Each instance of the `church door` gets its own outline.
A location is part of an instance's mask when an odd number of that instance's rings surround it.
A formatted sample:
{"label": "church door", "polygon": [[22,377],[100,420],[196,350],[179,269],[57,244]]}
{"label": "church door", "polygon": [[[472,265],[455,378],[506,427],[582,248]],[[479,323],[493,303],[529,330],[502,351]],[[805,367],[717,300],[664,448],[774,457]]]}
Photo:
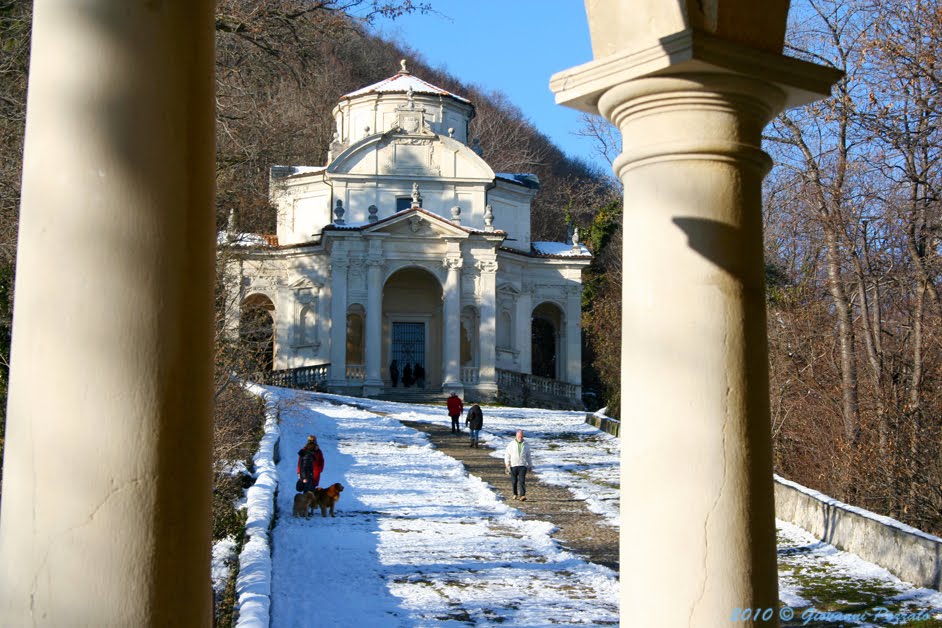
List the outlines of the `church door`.
{"label": "church door", "polygon": [[[426,331],[424,322],[393,322],[391,337],[391,359],[396,361],[401,375],[403,386],[424,385],[425,381],[416,381],[414,373],[417,366],[421,366],[423,372],[426,367]],[[408,364],[413,380],[408,382],[405,378],[405,368]]]}

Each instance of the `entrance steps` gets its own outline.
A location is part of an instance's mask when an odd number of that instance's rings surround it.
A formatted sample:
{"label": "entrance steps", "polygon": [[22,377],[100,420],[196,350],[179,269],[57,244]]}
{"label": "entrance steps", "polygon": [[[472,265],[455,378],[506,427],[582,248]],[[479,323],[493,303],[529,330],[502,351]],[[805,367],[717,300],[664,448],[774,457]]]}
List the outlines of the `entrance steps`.
{"label": "entrance steps", "polygon": [[439,389],[418,388],[412,387],[407,388],[386,386],[381,394],[372,396],[372,398],[388,401],[393,401],[402,403],[436,405],[444,405],[449,395]]}

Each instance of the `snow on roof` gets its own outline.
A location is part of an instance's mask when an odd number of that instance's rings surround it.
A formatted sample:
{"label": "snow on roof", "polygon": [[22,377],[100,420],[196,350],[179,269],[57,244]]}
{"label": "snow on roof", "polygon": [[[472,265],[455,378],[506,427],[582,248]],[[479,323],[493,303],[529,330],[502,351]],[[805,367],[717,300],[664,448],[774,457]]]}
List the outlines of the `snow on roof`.
{"label": "snow on roof", "polygon": [[580,244],[575,247],[571,244],[556,242],[532,242],[531,245],[533,253],[539,256],[568,257],[576,257],[591,256],[590,252],[584,245]]}
{"label": "snow on roof", "polygon": [[343,99],[374,93],[406,93],[410,91],[419,94],[430,94],[450,97],[465,103],[470,103],[470,101],[420,79],[405,71],[400,71],[396,75],[344,95]]}
{"label": "snow on roof", "polygon": [[540,185],[538,176],[531,173],[511,173],[499,172],[494,175],[500,179],[509,181],[532,188],[539,188]]}

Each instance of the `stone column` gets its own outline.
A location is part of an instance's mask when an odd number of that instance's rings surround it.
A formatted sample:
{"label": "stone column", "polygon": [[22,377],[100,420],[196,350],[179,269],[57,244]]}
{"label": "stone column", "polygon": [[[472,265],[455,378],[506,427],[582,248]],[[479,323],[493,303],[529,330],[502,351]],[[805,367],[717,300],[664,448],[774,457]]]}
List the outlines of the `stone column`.
{"label": "stone column", "polygon": [[[631,41],[607,57],[553,77],[557,100],[587,110],[597,109],[622,131],[624,150],[614,167],[625,186],[622,358],[622,415],[631,425],[621,451],[622,501],[634,508],[621,522],[622,616],[625,625],[713,627],[728,621],[734,607],[775,608],[778,602],[768,389],[760,184],[771,163],[760,148],[762,127],[787,103],[805,102],[826,92],[835,75],[808,64],[687,30],[645,46]],[[645,7],[665,7],[666,2],[621,3],[621,15],[632,24],[645,22]]]}
{"label": "stone column", "polygon": [[0,527],[0,623],[12,626],[210,626],[211,463],[214,230],[213,2],[116,3],[109,0],[35,0],[16,277],[16,293]]}
{"label": "stone column", "polygon": [[460,377],[460,270],[462,266],[462,260],[459,253],[451,252],[443,261],[447,274],[443,297],[443,390],[448,391],[463,389]]}
{"label": "stone column", "polygon": [[381,392],[384,386],[381,370],[382,340],[382,305],[383,293],[382,276],[383,260],[381,256],[373,256],[371,250],[371,255],[367,260],[367,304],[365,338],[366,381],[364,383],[364,395],[374,395]]}
{"label": "stone column", "polygon": [[519,364],[520,372],[527,374],[532,374],[532,297],[529,287],[524,285],[516,303],[515,330],[515,346],[519,353]]}
{"label": "stone column", "polygon": [[581,288],[572,287],[567,289],[565,317],[565,356],[566,362],[565,377],[567,382],[577,387],[576,399],[581,401],[581,335],[582,331],[581,324]]}
{"label": "stone column", "polygon": [[480,273],[480,326],[478,335],[479,345],[479,376],[478,389],[483,396],[490,398],[496,397],[497,390],[496,373],[496,281],[497,263],[494,259],[479,261],[477,265]]}
{"label": "stone column", "polygon": [[346,333],[347,287],[347,271],[349,267],[349,260],[346,256],[346,252],[336,249],[332,252],[331,267],[331,300],[330,355],[330,366],[328,380],[328,386],[335,389],[346,387]]}

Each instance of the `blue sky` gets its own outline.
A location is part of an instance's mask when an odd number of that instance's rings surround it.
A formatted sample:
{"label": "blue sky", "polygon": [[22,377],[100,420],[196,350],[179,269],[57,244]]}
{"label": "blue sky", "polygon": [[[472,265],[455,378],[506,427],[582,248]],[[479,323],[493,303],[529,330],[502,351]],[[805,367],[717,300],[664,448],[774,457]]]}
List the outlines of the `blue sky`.
{"label": "blue sky", "polygon": [[521,109],[534,125],[569,155],[579,157],[608,171],[608,164],[596,156],[589,140],[571,134],[579,127],[580,113],[557,105],[547,84],[554,73],[593,60],[583,0],[430,0],[435,13],[405,16],[393,21],[383,20],[377,23],[377,31],[386,39],[402,42],[421,53],[429,66],[442,68],[465,82],[503,92]]}

